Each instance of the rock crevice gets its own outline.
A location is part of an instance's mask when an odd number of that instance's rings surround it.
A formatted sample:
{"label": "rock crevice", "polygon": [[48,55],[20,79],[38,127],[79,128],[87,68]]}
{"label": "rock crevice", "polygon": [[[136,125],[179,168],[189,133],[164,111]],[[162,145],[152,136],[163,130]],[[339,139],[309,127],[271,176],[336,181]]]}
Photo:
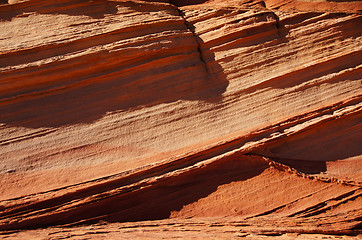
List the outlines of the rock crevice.
{"label": "rock crevice", "polygon": [[206,60],[204,59],[201,44],[202,44],[201,40],[202,41],[197,35],[195,32],[194,27],[190,22],[189,23],[185,17],[184,13],[181,9],[177,7],[177,11],[178,11],[180,16],[183,18],[185,25],[193,35],[198,45],[197,47],[197,51],[199,52],[200,61],[204,64],[206,72],[208,73],[208,75],[210,74],[209,69],[208,69]]}

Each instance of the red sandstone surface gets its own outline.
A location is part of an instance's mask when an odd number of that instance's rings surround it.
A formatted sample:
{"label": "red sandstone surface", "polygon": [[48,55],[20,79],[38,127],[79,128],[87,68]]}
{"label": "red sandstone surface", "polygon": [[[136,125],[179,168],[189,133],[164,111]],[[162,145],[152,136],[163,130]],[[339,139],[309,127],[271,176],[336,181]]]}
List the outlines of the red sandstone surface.
{"label": "red sandstone surface", "polygon": [[143,1],[129,0],[69,0],[49,1],[41,0],[19,1],[0,1],[0,237],[7,239],[201,239],[351,239],[361,238],[362,214],[362,28],[361,1],[289,0],[268,0],[264,1],[178,0]]}

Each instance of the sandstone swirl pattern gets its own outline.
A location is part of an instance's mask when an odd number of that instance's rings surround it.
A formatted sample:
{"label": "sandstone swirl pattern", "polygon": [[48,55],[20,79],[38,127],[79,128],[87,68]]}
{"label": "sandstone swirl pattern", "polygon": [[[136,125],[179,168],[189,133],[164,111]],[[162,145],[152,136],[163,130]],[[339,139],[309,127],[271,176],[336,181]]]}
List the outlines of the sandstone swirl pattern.
{"label": "sandstone swirl pattern", "polygon": [[362,29],[361,3],[327,3],[256,1],[199,1],[194,6],[185,1],[147,2],[143,1],[69,0],[49,1],[32,0],[0,5],[0,183],[0,231],[72,224],[93,224],[100,221],[123,222],[167,219],[152,222],[161,227],[176,224],[207,226],[213,224],[233,229],[236,233],[265,232],[275,235],[286,233],[359,234],[361,229],[362,164],[361,157],[362,127],[361,123]]}

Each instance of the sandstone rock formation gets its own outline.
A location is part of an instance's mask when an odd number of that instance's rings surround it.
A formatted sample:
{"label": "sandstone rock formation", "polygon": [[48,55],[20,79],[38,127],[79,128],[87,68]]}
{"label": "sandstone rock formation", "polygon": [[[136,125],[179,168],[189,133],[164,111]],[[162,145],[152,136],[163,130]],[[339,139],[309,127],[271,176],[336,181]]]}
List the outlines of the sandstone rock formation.
{"label": "sandstone rock formation", "polygon": [[[66,0],[53,1],[32,0],[0,4],[0,232],[8,238],[26,238],[50,234],[60,238],[73,231],[73,237],[116,237],[117,232],[128,238],[146,237],[135,230],[154,231],[154,238],[169,238],[181,231],[191,231],[187,237],[214,237],[227,239],[243,236],[258,239],[264,236],[288,239],[310,236],[336,238],[335,234],[355,236],[361,233],[362,199],[362,114],[361,110],[362,42],[362,3],[357,1],[230,1],[212,0],[208,1]],[[81,223],[96,230],[87,231]],[[170,233],[162,235],[162,229]],[[211,232],[209,226],[217,227]]]}

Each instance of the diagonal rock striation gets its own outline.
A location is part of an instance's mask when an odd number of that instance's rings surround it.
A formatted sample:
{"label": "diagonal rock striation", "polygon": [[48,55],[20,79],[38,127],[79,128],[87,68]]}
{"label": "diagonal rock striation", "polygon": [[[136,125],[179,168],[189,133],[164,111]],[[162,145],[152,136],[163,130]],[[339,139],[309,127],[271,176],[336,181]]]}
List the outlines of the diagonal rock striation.
{"label": "diagonal rock striation", "polygon": [[221,228],[213,233],[219,236],[239,232],[277,237],[286,234],[361,235],[361,177],[362,169],[361,146],[362,52],[361,6],[360,2],[294,1],[211,1],[61,0],[57,1],[31,0],[2,3],[0,10],[0,233],[15,238],[28,232],[10,233],[22,229],[34,229],[57,226],[64,230],[72,226],[83,232],[81,225],[93,226],[105,221],[105,237],[113,235],[108,230],[118,226],[147,228],[144,221],[172,232],[176,223],[191,229],[197,225],[203,233],[208,224]]}

